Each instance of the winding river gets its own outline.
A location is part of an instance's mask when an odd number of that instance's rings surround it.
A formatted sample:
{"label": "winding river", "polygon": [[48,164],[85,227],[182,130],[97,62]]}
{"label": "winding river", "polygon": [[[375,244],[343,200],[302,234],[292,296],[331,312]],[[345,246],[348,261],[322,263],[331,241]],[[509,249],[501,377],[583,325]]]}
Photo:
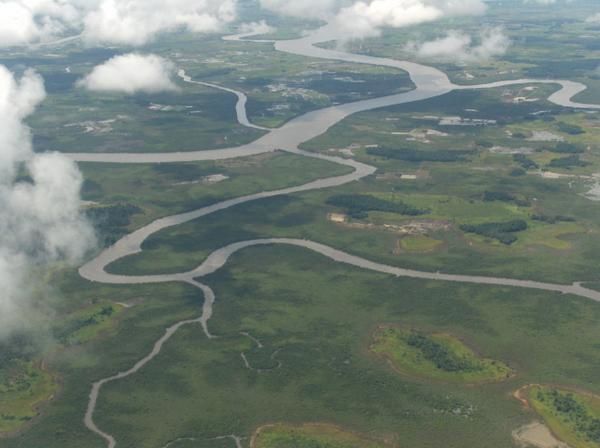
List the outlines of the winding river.
{"label": "winding river", "polygon": [[[240,204],[276,196],[339,186],[361,179],[374,173],[377,168],[354,160],[301,151],[299,145],[324,133],[332,126],[355,113],[434,98],[456,90],[494,88],[512,85],[538,83],[555,84],[561,87],[547,99],[559,106],[586,109],[600,109],[600,105],[574,103],[571,98],[586,89],[585,85],[573,81],[523,79],[479,85],[462,86],[453,84],[445,73],[435,68],[415,63],[348,53],[315,46],[336,39],[327,25],[300,39],[281,41],[255,40],[250,42],[274,45],[276,50],[306,57],[390,67],[407,71],[416,88],[408,92],[334,106],[307,113],[294,119],[277,129],[264,128],[251,123],[246,112],[247,96],[242,93],[219,85],[192,80],[182,69],[177,73],[184,82],[198,84],[232,93],[237,96],[236,110],[238,122],[242,125],[268,132],[250,144],[226,149],[144,154],[128,153],[107,153],[101,154],[75,153],[69,154],[75,161],[105,163],[157,163],[217,160],[255,155],[279,150],[349,166],[355,170],[350,174],[317,180],[298,186],[262,192],[228,200],[192,211],[159,219],[124,237],[80,268],[79,274],[90,281],[114,284],[139,284],[173,282],[184,282],[200,289],[205,297],[201,317],[179,322],[168,328],[149,353],[127,370],[95,382],[92,386],[84,419],[85,426],[105,440],[109,448],[116,447],[116,439],[94,423],[94,412],[103,386],[135,374],[159,354],[163,346],[182,326],[199,323],[208,339],[213,338],[207,324],[212,315],[215,296],[211,288],[196,280],[222,268],[233,254],[248,247],[278,244],[297,246],[313,251],[335,261],[360,268],[395,276],[431,280],[526,288],[574,295],[600,302],[600,292],[583,287],[579,282],[568,285],[494,277],[449,274],[413,270],[377,263],[313,241],[283,238],[271,238],[238,242],[216,250],[196,269],[186,272],[168,275],[130,276],[111,274],[105,271],[108,265],[122,258],[142,251],[142,242],[155,233]],[[244,34],[224,38],[230,41],[240,40],[253,34]],[[240,446],[240,439],[232,434],[231,438]]]}

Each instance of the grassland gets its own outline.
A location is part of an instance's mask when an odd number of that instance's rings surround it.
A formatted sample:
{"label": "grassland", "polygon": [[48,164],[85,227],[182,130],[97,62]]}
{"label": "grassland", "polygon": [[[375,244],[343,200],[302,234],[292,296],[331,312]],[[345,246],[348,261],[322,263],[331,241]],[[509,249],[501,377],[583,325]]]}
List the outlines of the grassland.
{"label": "grassland", "polygon": [[[513,446],[512,431],[532,421],[510,394],[524,384],[570,384],[574,391],[558,388],[558,394],[572,396],[592,419],[598,418],[597,399],[574,390],[600,394],[598,345],[600,313],[598,304],[579,298],[537,291],[394,278],[345,266],[296,247],[252,247],[235,255],[225,268],[205,280],[218,294],[210,329],[218,338],[207,340],[199,326],[185,326],[166,344],[162,353],[136,375],[105,386],[99,401],[95,421],[126,447],[233,448],[232,433],[248,442],[260,427],[268,437],[255,448],[291,446],[370,446],[473,448]],[[214,249],[244,239],[277,236],[307,238],[390,264],[433,271],[496,275],[567,283],[583,279],[598,288],[597,255],[600,250],[600,209],[584,196],[600,167],[598,114],[573,113],[542,100],[556,87],[539,85],[535,90],[518,87],[480,92],[455,92],[433,100],[360,114],[344,121],[305,146],[311,151],[348,155],[378,167],[377,175],[343,187],[249,203],[155,235],[144,244],[144,253],[112,265],[110,270],[127,273],[168,273],[194,268]],[[0,431],[15,430],[40,412],[44,415],[16,436],[0,440],[0,448],[104,448],[106,443],[86,429],[82,423],[92,382],[129,368],[150,351],[167,326],[199,315],[203,298],[197,289],[181,284],[112,286],[85,282],[72,270],[59,269],[47,305],[56,311],[54,322],[41,326],[43,344],[32,343],[32,353],[0,361]],[[89,151],[172,151],[229,146],[254,140],[261,132],[237,126],[233,112],[234,96],[185,84],[179,94],[123,96],[89,94],[73,87],[76,79],[116,52],[70,47],[63,56],[2,53],[0,61],[14,68],[34,64],[46,77],[50,98],[31,120],[37,149]],[[412,85],[406,75],[392,70],[306,59],[277,53],[268,44],[224,43],[217,37],[207,37],[199,49],[197,36],[177,33],[140,49],[170,58],[195,78],[216,82],[248,93],[250,119],[274,127],[303,112],[335,103],[404,91]],[[91,209],[134,206],[140,209],[109,229],[113,239],[154,219],[256,191],[270,190],[347,172],[345,168],[287,154],[276,154],[237,160],[156,166],[81,165],[85,176],[84,197]],[[551,4],[535,22],[521,17],[534,6],[517,1],[509,8],[491,3],[492,25],[504,25],[515,43],[505,59],[473,66],[439,63],[457,82],[485,82],[501,78],[544,75],[585,81],[593,88],[577,97],[581,101],[598,101],[598,51],[585,35],[596,32],[595,25],[583,24],[585,9],[569,8],[570,17],[559,17]],[[383,357],[372,355],[372,338],[383,321],[391,328],[416,328],[430,341],[484,369],[487,379],[507,376],[506,368],[476,354],[507,362],[519,375],[490,382],[463,373],[459,383],[435,376],[432,366],[413,356],[410,375],[398,375]],[[366,41],[360,52],[401,57],[406,40],[440,37],[438,25],[386,32],[381,40]],[[490,237],[462,232],[460,226],[523,220],[528,224],[509,247]],[[341,209],[329,201],[340,194],[374,198],[379,206],[339,224],[326,218]],[[572,440],[573,448],[583,447],[576,420],[555,414],[545,399],[538,412]],[[556,167],[552,160],[562,157],[555,141],[535,141],[541,131],[581,148],[579,165]],[[298,36],[305,23],[269,16],[281,37]],[[494,120],[480,126],[450,126],[440,118],[459,115],[467,120]],[[444,24],[474,33],[481,27],[478,19],[454,19]],[[398,352],[398,338],[388,338],[379,348],[391,358]],[[402,157],[388,157],[369,150],[371,146],[405,152]],[[438,154],[460,154],[456,161],[435,161]],[[501,12],[520,21],[517,26],[498,19]],[[261,18],[248,1],[245,17]],[[410,208],[427,213],[411,216],[399,212]],[[423,232],[406,232],[410,226],[422,226]],[[35,409],[54,393],[51,403]],[[514,102],[521,95],[532,101]]]}
{"label": "grassland", "polygon": [[[127,273],[175,272],[195,267],[211,251],[224,244],[248,237],[288,236],[314,239],[334,246],[348,248],[360,255],[398,265],[407,265],[424,269],[543,279],[555,281],[594,280],[598,277],[590,261],[600,247],[596,237],[600,215],[592,201],[581,196],[590,186],[590,175],[600,168],[600,154],[595,144],[596,120],[593,115],[566,114],[559,108],[546,104],[505,104],[500,101],[501,91],[484,92],[458,92],[429,101],[359,114],[333,127],[324,135],[306,144],[307,149],[328,153],[354,145],[355,158],[378,167],[377,175],[357,183],[326,192],[315,192],[242,206],[154,235],[145,245],[146,252],[140,256],[124,260],[110,269]],[[443,241],[437,250],[417,252],[396,250],[405,234],[393,230],[394,226],[402,227],[415,219],[395,213],[371,211],[356,222],[357,226],[341,226],[327,221],[326,215],[336,209],[326,205],[331,196],[340,194],[368,195],[387,201],[403,203],[420,210],[429,210],[420,218],[446,224],[446,229],[430,231],[419,236]],[[543,130],[564,137],[568,142],[589,147],[581,157],[590,165],[568,169],[553,169],[558,175],[550,178],[547,171],[531,169],[526,172],[510,152],[526,146],[532,151],[528,156],[543,169],[552,159],[561,156],[547,149],[556,143],[530,140],[534,132]],[[366,147],[376,142],[384,148],[415,148],[421,151],[450,150],[469,151],[467,158],[459,162],[407,161],[371,155]],[[460,226],[513,221],[526,220],[528,229],[518,233],[517,240],[509,248],[496,240],[460,231]],[[496,120],[496,124],[480,127],[444,126],[426,117],[468,115],[463,109],[478,110],[472,118]],[[576,136],[566,135],[558,129],[557,122],[573,122],[578,118],[584,133]],[[550,223],[533,219],[534,215],[571,216],[575,221]],[[547,109],[558,117],[555,121],[538,118],[531,120],[530,114],[540,108]],[[410,141],[408,133],[416,129],[423,131],[431,129],[441,133]],[[508,195],[502,200],[488,200],[487,192],[502,192]],[[560,267],[551,260],[568,254]],[[404,179],[401,174],[414,174],[415,180]],[[508,153],[491,150],[495,147],[508,148]],[[230,222],[243,223],[234,229]]]}
{"label": "grassland", "polygon": [[276,424],[274,425],[269,425],[259,428],[253,437],[250,446],[252,448],[308,448],[312,447],[327,448],[382,448],[394,446],[388,443],[374,441],[353,433],[344,430],[333,425],[317,424],[304,424],[300,426],[296,426],[283,424]]}
{"label": "grassland", "polygon": [[415,330],[408,330],[387,326],[380,326],[374,335],[370,349],[373,353],[388,360],[394,369],[402,373],[424,379],[429,379],[471,384],[481,382],[489,382],[505,380],[512,375],[512,370],[505,364],[499,361],[481,358],[460,340],[449,334],[424,334]]}
{"label": "grassland", "polygon": [[181,85],[180,93],[172,93],[148,95],[143,94],[127,97],[117,94],[102,94],[88,93],[74,87],[68,93],[51,94],[30,120],[35,136],[35,143],[37,151],[94,152],[154,152],[187,151],[228,147],[248,143],[261,136],[263,132],[238,125],[235,113],[236,96],[197,85]]}
{"label": "grassland", "polygon": [[399,240],[399,249],[405,251],[415,253],[419,253],[435,251],[443,245],[443,242],[424,235],[418,235],[414,236],[410,236],[404,237]]}
{"label": "grassland", "polygon": [[574,448],[597,448],[600,444],[600,397],[580,391],[574,391],[548,386],[535,385],[526,389],[527,400],[535,411],[543,418],[545,422],[556,435],[570,446]]}
{"label": "grassland", "polygon": [[[91,284],[80,279],[75,272],[57,272],[53,283],[61,290],[60,296],[56,295],[53,305],[61,319],[56,319],[54,328],[43,335],[47,341],[57,341],[39,347],[47,361],[47,370],[61,383],[61,390],[51,402],[43,405],[41,418],[32,426],[15,437],[0,440],[0,447],[41,447],[105,447],[104,443],[84,427],[83,418],[92,382],[120,371],[126,370],[150,350],[156,340],[163,334],[166,327],[179,320],[194,318],[200,314],[203,298],[196,288],[183,285],[157,285],[133,287],[119,287]],[[116,302],[128,304],[129,308],[121,308],[117,318],[111,319],[110,328],[106,328],[108,321],[77,332],[72,332],[72,323],[88,316],[95,316],[99,307]],[[227,446],[231,441],[213,442],[206,446]],[[198,340],[205,338],[200,328],[194,326]],[[61,335],[69,335],[65,344],[61,342]]]}
{"label": "grassland", "polygon": [[[302,183],[318,178],[347,173],[350,169],[336,164],[284,153],[274,153],[231,160],[161,165],[137,164],[133,166],[84,164],[80,165],[86,179],[83,191],[83,199],[89,202],[91,207],[104,207],[122,204],[133,204],[140,209],[126,220],[117,222],[116,228],[108,229],[112,241],[125,233],[141,226],[159,217],[188,211],[230,198],[267,190],[272,190]],[[135,198],[126,192],[135,192]]]}
{"label": "grassland", "polygon": [[[215,290],[217,301],[209,328],[218,338],[206,341],[198,327],[184,327],[165,347],[160,356],[137,375],[109,385],[103,391],[96,418],[99,426],[110,430],[123,446],[161,446],[182,436],[207,441],[227,433],[249,438],[259,426],[282,420],[295,426],[307,422],[328,422],[377,439],[377,435],[397,441],[399,446],[434,445],[443,439],[450,448],[480,447],[483,436],[489,446],[512,446],[511,432],[531,419],[510,396],[513,390],[526,383],[569,383],[598,393],[596,344],[600,309],[591,301],[544,292],[451,284],[394,278],[344,266],[298,248],[275,246],[249,249],[235,255],[225,269],[204,280]],[[427,334],[453,334],[487,357],[508,362],[518,373],[517,377],[479,387],[456,387],[456,383],[417,380],[397,373],[368,351],[371,336],[382,321],[403,328],[418,328]],[[142,321],[147,332],[153,327],[155,336],[163,333],[160,323],[173,318],[173,314],[145,322],[144,304],[120,326],[112,341],[130,337]],[[246,368],[240,354],[248,353],[250,362],[269,368],[252,354],[253,342],[239,332],[249,333],[263,344],[266,358],[276,351],[281,367],[261,372]],[[48,430],[45,418],[22,439],[9,443],[8,448],[26,446]],[[97,363],[119,350],[139,348],[135,338],[132,347],[111,347],[107,341]],[[180,302],[174,290],[166,301],[164,290],[157,293],[165,310]],[[71,430],[61,439],[63,447],[79,446]],[[97,373],[88,369],[77,374],[101,377],[106,368]],[[164,403],[169,401],[171,412],[164,413]]]}
{"label": "grassland", "polygon": [[[97,65],[119,53],[116,49],[93,49],[75,42],[65,46],[58,55],[43,49],[27,53],[0,51],[0,63],[18,72],[27,66],[34,66],[44,76],[49,96],[29,121],[34,133],[36,151],[55,150],[69,152],[159,152],[199,150],[236,146],[253,141],[265,132],[244,127],[237,123],[235,112],[236,97],[231,94],[177,80],[179,91],[154,94],[139,93],[134,95],[89,92],[77,85],[77,81]],[[197,46],[198,35],[181,33],[160,39],[139,51],[158,54],[172,61],[195,79],[212,82],[244,92],[249,96],[248,111],[251,121],[267,126],[276,127],[303,113],[334,104],[375,97],[411,89],[412,84],[407,74],[390,69],[320,60],[307,62],[305,58],[276,52],[271,44],[223,42],[219,36],[202,36],[203,46]]]}
{"label": "grassland", "polygon": [[[109,267],[110,271],[134,274],[180,272],[194,268],[211,252],[224,245],[245,239],[268,237],[294,237],[311,239],[344,249],[364,257],[394,265],[415,267],[426,270],[543,279],[554,282],[593,281],[598,277],[592,261],[598,245],[597,233],[598,211],[588,200],[570,191],[566,180],[548,180],[535,176],[510,177],[506,172],[484,171],[446,166],[442,164],[429,164],[419,169],[428,171],[427,177],[413,181],[371,178],[333,191],[314,192],[265,200],[239,206],[154,235],[145,242],[143,254],[127,258]],[[429,210],[428,214],[415,217],[383,212],[368,212],[367,216],[344,225],[332,222],[326,217],[339,209],[326,204],[329,198],[339,193],[369,195],[403,203],[415,208]],[[459,226],[522,220],[527,221],[527,230],[517,233],[517,241],[507,246],[495,240],[461,231]],[[443,242],[436,250],[419,252],[397,250],[400,241],[407,236],[403,229],[425,221],[435,224],[433,228],[426,229],[419,235]],[[483,201],[483,191],[499,189],[515,192],[529,200],[527,204],[519,205],[511,201]],[[576,222],[545,222],[534,219],[537,214],[573,216]],[[553,261],[560,256],[563,261],[560,266]]]}
{"label": "grassland", "polygon": [[56,335],[61,343],[68,346],[84,344],[110,332],[114,332],[120,314],[124,311],[127,306],[126,304],[105,302],[106,303],[94,304],[77,311],[65,317],[56,331]]}
{"label": "grassland", "polygon": [[21,429],[39,414],[39,409],[54,395],[58,388],[55,378],[41,364],[17,359],[13,359],[8,363],[3,362],[0,371],[0,435],[13,433]]}

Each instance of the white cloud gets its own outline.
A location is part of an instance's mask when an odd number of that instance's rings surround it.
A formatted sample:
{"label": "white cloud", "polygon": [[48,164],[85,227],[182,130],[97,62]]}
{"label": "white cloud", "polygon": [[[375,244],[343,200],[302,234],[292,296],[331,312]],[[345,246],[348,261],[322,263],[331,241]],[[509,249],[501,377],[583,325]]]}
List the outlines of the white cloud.
{"label": "white cloud", "polygon": [[382,27],[392,27],[396,28],[439,20],[444,17],[451,16],[480,14],[485,11],[485,5],[479,0],[373,0],[369,3],[360,1],[349,7],[341,9],[333,22],[343,35],[350,38],[358,38],[376,36],[380,33]]}
{"label": "white cloud", "polygon": [[263,8],[285,15],[302,18],[317,19],[326,19],[333,15],[344,3],[348,5],[348,1],[338,0],[304,0],[300,1],[280,0],[260,0],[260,3]]}
{"label": "white cloud", "polygon": [[79,14],[77,8],[67,0],[1,0],[0,5],[0,47],[21,45],[46,40],[55,35],[63,33],[72,26],[77,26]]}
{"label": "white cloud", "polygon": [[[33,269],[43,269],[46,263],[57,261],[76,263],[94,243],[94,231],[80,212],[80,190],[82,178],[75,164],[65,156],[57,153],[35,154],[32,150],[30,130],[22,123],[46,97],[42,77],[29,70],[18,81],[4,66],[0,66],[0,209],[0,286],[0,338],[4,338],[16,329],[28,328],[36,316],[31,296],[35,290],[47,290],[40,284],[39,275],[33,275]],[[17,175],[24,168],[32,181],[18,181]]]}
{"label": "white cloud", "polygon": [[182,29],[186,29],[193,32],[212,32],[218,30],[225,24],[234,20],[236,11],[236,0],[0,0],[0,47],[23,45],[51,40],[66,33],[81,33],[89,44],[103,43],[132,45],[136,46],[144,44],[153,39],[157,34]]}
{"label": "white cloud", "polygon": [[356,1],[332,0],[293,2],[285,0],[261,0],[261,5],[266,8],[284,14],[309,18],[317,18],[328,21],[340,39],[351,39],[377,36],[385,26],[398,28],[438,20],[444,17],[463,15],[475,15],[483,13],[486,7],[482,0],[362,0]]}
{"label": "white cloud", "polygon": [[254,35],[262,35],[272,33],[276,29],[267,24],[265,20],[261,20],[263,21],[257,22],[245,23],[241,25],[239,29],[240,33]]}
{"label": "white cloud", "polygon": [[454,30],[448,32],[445,37],[419,44],[414,42],[410,43],[406,46],[406,50],[414,53],[423,58],[433,58],[441,60],[456,60],[466,62],[474,62],[488,59],[505,54],[510,45],[510,39],[506,36],[501,28],[491,28],[481,32],[479,39],[479,44],[475,45],[471,36],[463,32]]}
{"label": "white cloud", "polygon": [[177,90],[176,86],[172,80],[175,70],[174,64],[167,60],[155,55],[145,55],[134,53],[116,56],[102,64],[97,66],[84,78],[79,81],[78,85],[92,91],[122,92],[128,94],[139,92],[154,93],[162,91]]}
{"label": "white cloud", "polygon": [[586,19],[586,22],[591,23],[600,23],[600,12],[591,16]]}
{"label": "white cloud", "polygon": [[135,45],[141,45],[146,43],[159,33],[183,28],[193,32],[213,32],[219,30],[224,23],[231,22],[235,17],[236,4],[234,0],[101,0],[97,6],[84,17],[84,36],[88,42],[94,42]]}

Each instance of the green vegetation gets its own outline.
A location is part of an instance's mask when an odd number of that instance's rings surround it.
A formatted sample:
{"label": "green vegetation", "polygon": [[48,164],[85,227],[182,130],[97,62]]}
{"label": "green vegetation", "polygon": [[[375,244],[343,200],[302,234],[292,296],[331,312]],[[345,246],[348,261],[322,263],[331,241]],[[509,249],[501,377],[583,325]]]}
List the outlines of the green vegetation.
{"label": "green vegetation", "polygon": [[387,359],[395,369],[402,373],[421,378],[463,382],[468,383],[475,382],[498,381],[506,379],[512,374],[512,370],[502,362],[481,358],[459,340],[451,335],[447,334],[426,334],[413,330],[403,330],[394,327],[384,326],[378,328],[374,336],[371,351]]}
{"label": "green vegetation", "polygon": [[573,391],[547,386],[536,386],[527,387],[527,397],[533,408],[544,419],[546,423],[557,436],[574,448],[595,448],[600,447],[600,399],[595,396],[577,391]]}
{"label": "green vegetation", "polygon": [[24,360],[19,356],[8,359],[4,356],[0,363],[0,435],[17,431],[38,415],[40,407],[53,396],[58,387],[54,377],[37,362]]}
{"label": "green vegetation", "polygon": [[530,217],[534,220],[542,222],[549,224],[554,224],[562,222],[576,222],[576,219],[570,216],[554,215],[535,214]]}
{"label": "green vegetation", "polygon": [[332,425],[320,424],[305,424],[297,426],[282,424],[275,425],[269,425],[258,429],[252,440],[251,448],[383,448],[393,446],[388,443],[374,441],[356,434],[351,433]]}
{"label": "green vegetation", "polygon": [[363,195],[342,194],[331,196],[327,201],[328,204],[345,209],[350,216],[354,218],[366,218],[369,211],[377,211],[393,213],[412,216],[422,215],[428,213],[428,210],[419,209],[400,201],[388,201],[373,196]]}
{"label": "green vegetation", "polygon": [[581,126],[576,125],[564,122],[559,122],[557,125],[558,130],[564,133],[566,133],[572,135],[577,135],[582,134],[585,132]]}
{"label": "green vegetation", "polygon": [[[130,224],[126,227],[116,227],[110,240],[126,231],[131,231],[160,217],[188,211],[227,199],[266,190],[271,190],[304,183],[319,178],[348,173],[351,169],[340,165],[281,152],[228,160],[190,163],[162,164],[155,165],[149,164],[120,165],[116,164],[80,164],[86,179],[83,191],[83,198],[94,203],[90,208],[100,208],[100,212],[106,206],[117,206],[117,211],[122,209],[118,204],[133,204],[143,210],[139,213],[128,215]],[[126,223],[124,219],[120,223]]]}
{"label": "green vegetation", "polygon": [[572,155],[567,157],[552,159],[548,165],[549,167],[553,168],[557,168],[570,169],[574,167],[586,167],[589,163],[580,159],[579,155]]}
{"label": "green vegetation", "polygon": [[512,220],[514,221],[502,222],[495,222],[472,225],[461,225],[460,227],[464,232],[473,233],[486,237],[495,239],[506,245],[510,245],[517,241],[517,237],[513,233],[525,231],[528,227],[527,222],[523,220]]}
{"label": "green vegetation", "polygon": [[518,198],[515,194],[503,191],[485,191],[483,195],[483,201],[488,202],[498,201],[507,202],[513,202],[519,206],[528,206],[530,205],[528,201],[523,199]]}
{"label": "green vegetation", "polygon": [[499,191],[485,191],[483,195],[483,200],[488,202],[497,201],[513,202],[516,198],[513,194],[507,192]]}
{"label": "green vegetation", "polygon": [[561,153],[580,154],[586,151],[581,146],[570,143],[564,142],[560,142],[553,147],[548,148],[549,151],[557,153]]}
{"label": "green vegetation", "polygon": [[524,170],[528,170],[535,169],[539,168],[538,164],[534,161],[522,154],[514,154],[513,156],[513,160],[519,164]]}
{"label": "green vegetation", "polygon": [[[242,205],[153,235],[144,244],[144,252],[109,266],[110,272],[140,275],[187,271],[199,265],[209,253],[225,245],[246,239],[277,237],[306,238],[346,250],[371,260],[393,265],[424,270],[532,279],[568,283],[584,278],[596,278],[593,261],[600,244],[597,235],[600,210],[567,186],[567,181],[543,179],[532,175],[510,180],[510,191],[517,191],[520,198],[526,199],[532,205],[520,206],[513,202],[494,201],[490,202],[481,201],[482,190],[500,191],[507,180],[506,171],[495,172],[429,167],[426,178],[413,181],[400,181],[394,178],[370,179],[341,188],[338,194],[358,194],[377,197],[389,202],[400,201],[430,213],[416,217],[387,212],[372,211],[358,224],[340,227],[326,218],[333,209],[326,203],[333,191],[326,190],[268,199]],[[509,246],[479,237],[465,238],[459,226],[509,222],[520,219],[527,223],[527,230],[513,234],[519,238]],[[413,225],[423,229],[418,231],[443,242],[446,249],[419,253],[417,257],[411,252],[398,250],[398,240],[405,227]],[[551,216],[574,216],[578,221],[551,224],[531,219],[535,214]],[[569,254],[559,266],[554,262],[558,252],[569,249]]]}
{"label": "green vegetation", "polygon": [[[519,383],[571,384],[599,394],[598,355],[600,307],[590,300],[544,291],[399,278],[350,267],[296,247],[268,246],[242,250],[221,270],[203,279],[218,296],[208,328],[217,338],[206,339],[199,324],[184,326],[165,344],[159,357],[133,376],[104,385],[95,416],[96,423],[123,447],[232,448],[231,433],[247,441],[262,426],[264,447],[421,447],[468,448],[513,446],[510,431],[532,420],[509,396]],[[211,252],[226,244],[253,238],[288,237],[311,239],[378,262],[414,269],[570,283],[598,279],[600,209],[586,198],[590,176],[600,170],[600,117],[550,104],[544,99],[558,87],[548,84],[453,92],[438,98],[356,114],[304,146],[312,151],[349,156],[378,167],[376,174],[344,186],[250,202],[155,234],[144,243],[144,252],[111,266],[110,271],[135,274],[179,272],[197,266]],[[83,281],[74,270],[58,266],[46,301],[35,305],[56,310],[51,322],[31,323],[41,331],[40,341],[16,340],[0,347],[0,423],[0,432],[27,428],[12,438],[0,439],[0,448],[105,448],[105,441],[85,428],[82,421],[92,382],[129,369],[150,351],[169,325],[199,316],[204,299],[198,289],[186,284],[108,285]],[[76,43],[27,53],[0,49],[0,62],[19,72],[32,66],[45,76],[49,98],[30,120],[37,150],[157,152],[229,147],[255,140],[263,132],[238,125],[234,112],[234,95],[180,82],[181,92],[124,96],[84,92],[73,84],[94,65],[113,56],[117,50],[85,48]],[[275,127],[302,113],[334,104],[402,92],[412,87],[407,75],[394,69],[313,59],[279,53],[269,44],[221,41],[221,36],[201,36],[182,32],[162,36],[142,49],[168,58],[196,79],[216,82],[248,93],[249,119],[258,124]],[[349,168],[293,155],[275,153],[252,157],[203,163],[110,165],[80,164],[85,177],[83,193],[104,245],[153,220],[247,194],[281,188],[348,172]],[[437,62],[458,84],[522,77],[573,79],[590,85],[575,101],[600,102],[598,25],[583,21],[597,11],[597,0],[578,0],[576,8],[508,0],[488,3],[489,24],[502,26],[513,43],[505,56],[475,63]],[[573,447],[597,448],[598,400],[582,393],[547,387],[541,415],[577,435],[568,442]],[[381,37],[347,43],[352,51],[403,58],[407,43],[443,37],[440,22],[384,31]],[[258,9],[254,1],[240,1],[240,21],[268,20],[287,39],[319,23],[283,18]],[[481,18],[451,17],[441,25],[475,36],[480,34]],[[367,351],[374,329],[383,321],[397,334],[379,337],[380,358]],[[340,226],[326,219],[335,206],[360,219]],[[34,425],[25,425],[52,394],[57,395]],[[518,367],[518,380],[504,363],[481,357],[476,352]],[[462,117],[460,127],[443,117]],[[484,387],[456,386],[495,381]],[[61,394],[56,394],[55,378],[60,378]],[[259,346],[239,331],[260,339]],[[390,369],[384,356],[405,376]],[[334,422],[337,427],[304,422]],[[556,168],[559,174],[533,170]]]}
{"label": "green vegetation", "polygon": [[57,327],[55,331],[55,335],[61,343],[69,346],[74,345],[83,344],[96,338],[100,334],[105,333],[115,327],[115,320],[124,308],[122,305],[109,304],[105,303],[96,305],[79,310],[65,318],[64,323]]}
{"label": "green vegetation", "polygon": [[406,148],[390,149],[392,148],[369,148],[366,152],[370,155],[412,162],[423,162],[427,161],[434,162],[453,162],[464,161],[468,152],[455,150],[441,150],[423,151]]}
{"label": "green vegetation", "polygon": [[[560,381],[599,390],[594,352],[600,334],[598,304],[588,300],[541,291],[396,278],[337,263],[304,249],[285,246],[250,247],[236,254],[223,269],[201,281],[213,287],[217,298],[209,328],[216,339],[206,340],[199,325],[184,326],[165,344],[159,357],[137,374],[104,387],[96,414],[97,425],[115,436],[121,446],[162,446],[183,436],[199,439],[174,446],[231,447],[233,441],[215,442],[213,438],[233,433],[249,440],[257,427],[283,419],[293,426],[308,422],[333,422],[358,434],[397,441],[398,446],[434,445],[447,438],[446,448],[480,448],[483,435],[491,446],[511,446],[510,429],[531,420],[508,396],[517,386],[513,380],[484,387],[457,387],[456,382],[420,380],[396,373],[383,361],[367,353],[368,344],[377,325],[383,321],[399,328],[419,328],[423,334],[457,334],[480,354],[518,366],[519,383]],[[51,366],[63,379],[63,390],[34,425],[18,437],[0,441],[2,448],[44,447],[49,448],[102,448],[106,443],[84,428],[82,418],[92,382],[128,369],[146,354],[172,323],[198,316],[203,302],[198,290],[186,285],[103,285],[84,282],[72,272],[59,282],[67,308],[76,308],[96,298],[99,305],[114,300],[139,303],[120,315],[119,324],[101,337],[58,353]],[[262,372],[246,369],[239,353],[246,353],[251,365],[269,369],[267,358],[277,349],[280,368]],[[264,345],[264,363],[252,350],[256,345],[239,331],[249,333]],[[197,406],[200,399],[211,406]],[[163,411],[168,400],[170,412]]]}
{"label": "green vegetation", "polygon": [[405,236],[399,240],[399,246],[401,250],[414,253],[424,253],[436,250],[443,245],[443,241],[437,240],[433,238],[423,235]]}
{"label": "green vegetation", "polygon": [[103,246],[110,246],[127,233],[127,229],[131,222],[131,216],[142,213],[142,209],[130,203],[119,203],[114,205],[104,206],[95,206],[87,209],[85,213],[96,229],[99,236],[100,241]]}

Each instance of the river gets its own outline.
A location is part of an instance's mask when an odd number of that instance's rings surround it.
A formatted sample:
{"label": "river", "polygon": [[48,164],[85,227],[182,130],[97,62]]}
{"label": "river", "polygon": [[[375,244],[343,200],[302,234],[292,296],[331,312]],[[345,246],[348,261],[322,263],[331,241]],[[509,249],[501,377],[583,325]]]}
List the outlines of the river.
{"label": "river", "polygon": [[[301,56],[388,67],[407,71],[416,88],[409,92],[329,107],[307,113],[294,119],[277,129],[268,129],[252,124],[246,114],[246,94],[222,86],[193,80],[181,69],[178,74],[184,82],[198,84],[226,91],[237,96],[236,112],[238,121],[241,125],[265,131],[265,135],[250,144],[226,149],[160,153],[69,153],[75,161],[105,163],[160,163],[217,160],[250,156],[279,150],[349,166],[355,170],[350,174],[317,180],[298,186],[263,192],[227,200],[189,212],[161,218],[124,237],[81,267],[79,272],[82,277],[94,282],[117,284],[138,284],[172,282],[185,282],[200,289],[205,297],[201,317],[179,322],[168,328],[149,353],[128,370],[100,380],[92,385],[84,421],[86,427],[104,439],[109,448],[117,446],[114,437],[96,426],[93,418],[100,392],[104,385],[133,375],[160,354],[162,347],[182,326],[200,323],[208,339],[212,338],[208,325],[216,298],[212,290],[197,280],[222,268],[232,254],[249,247],[279,244],[298,246],[316,252],[334,261],[365,269],[395,276],[440,281],[527,288],[574,295],[600,302],[600,292],[583,287],[580,283],[565,285],[533,281],[493,277],[449,274],[413,270],[377,263],[313,241],[281,238],[271,238],[238,242],[216,250],[197,268],[191,271],[168,275],[136,276],[115,275],[105,272],[108,265],[124,257],[141,252],[143,241],[157,232],[245,203],[276,196],[339,186],[359,180],[374,173],[376,168],[354,160],[306,152],[299,149],[300,145],[324,133],[331,127],[352,114],[437,97],[455,90],[494,88],[512,85],[537,83],[554,84],[561,87],[547,99],[560,106],[587,109],[600,109],[600,105],[576,103],[572,98],[586,89],[585,85],[573,81],[522,79],[478,85],[461,86],[453,84],[445,73],[435,68],[411,62],[347,53],[332,49],[319,48],[317,44],[330,41],[334,37],[327,26],[299,39],[280,41],[257,40],[252,42],[275,45],[276,50]],[[239,40],[252,35],[244,34],[224,38],[230,41]]]}

